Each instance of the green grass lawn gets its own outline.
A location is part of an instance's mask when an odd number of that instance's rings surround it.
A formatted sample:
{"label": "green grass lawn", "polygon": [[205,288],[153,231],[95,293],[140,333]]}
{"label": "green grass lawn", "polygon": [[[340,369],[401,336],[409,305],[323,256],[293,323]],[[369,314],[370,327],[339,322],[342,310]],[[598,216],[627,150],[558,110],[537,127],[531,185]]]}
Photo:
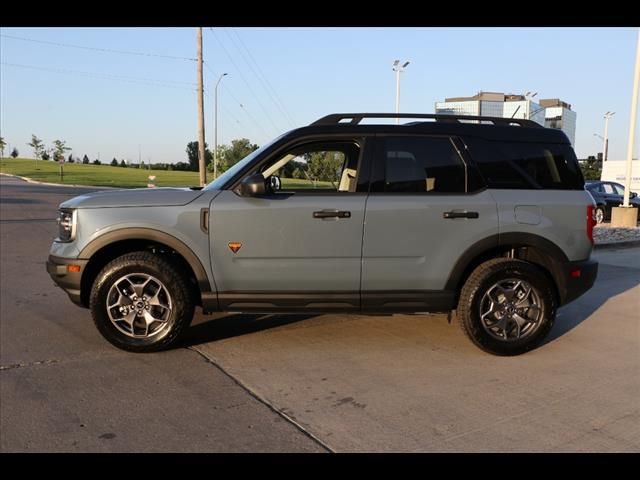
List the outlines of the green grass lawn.
{"label": "green grass lawn", "polygon": [[[104,186],[123,188],[147,187],[149,175],[156,175],[155,185],[159,187],[176,187],[199,186],[199,176],[198,172],[171,171],[116,167],[108,165],[101,165],[70,163],[64,163],[64,177],[62,182],[60,179],[58,162],[38,160],[36,165],[36,161],[32,159],[13,158],[1,158],[0,163],[0,172],[26,177],[38,181],[71,185]],[[311,188],[310,181],[303,179],[282,178],[282,188]],[[320,181],[316,183],[315,188],[330,189],[336,188],[329,182]],[[212,174],[208,172],[207,177],[208,182],[213,179]]]}
{"label": "green grass lawn", "polygon": [[[116,167],[108,165],[101,165],[70,163],[64,163],[64,180],[60,181],[58,162],[38,160],[36,165],[36,161],[32,159],[23,159],[1,158],[0,163],[0,172],[22,176],[38,181],[71,185],[106,186],[124,188],[146,187],[149,182],[148,175],[156,175],[155,184],[160,187],[165,186],[182,187],[199,185],[199,177],[198,172],[171,171]],[[212,175],[208,173],[207,180],[211,181]]]}

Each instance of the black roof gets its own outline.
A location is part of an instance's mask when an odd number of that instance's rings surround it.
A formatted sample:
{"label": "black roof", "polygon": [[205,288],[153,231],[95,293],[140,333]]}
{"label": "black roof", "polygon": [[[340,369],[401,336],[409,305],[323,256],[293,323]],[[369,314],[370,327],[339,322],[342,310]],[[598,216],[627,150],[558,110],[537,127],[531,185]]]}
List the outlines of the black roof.
{"label": "black roof", "polygon": [[[296,129],[288,133],[297,135],[310,134],[334,134],[338,133],[361,134],[370,133],[387,134],[413,134],[418,133],[440,135],[460,135],[481,137],[491,141],[514,141],[527,142],[570,143],[564,132],[558,129],[546,128],[530,120],[492,117],[428,114],[410,114],[343,113],[327,115],[307,126]],[[393,124],[362,124],[361,121],[366,118],[401,118],[422,119],[426,121],[414,121],[397,125]],[[479,121],[484,123],[467,123],[471,121]]]}

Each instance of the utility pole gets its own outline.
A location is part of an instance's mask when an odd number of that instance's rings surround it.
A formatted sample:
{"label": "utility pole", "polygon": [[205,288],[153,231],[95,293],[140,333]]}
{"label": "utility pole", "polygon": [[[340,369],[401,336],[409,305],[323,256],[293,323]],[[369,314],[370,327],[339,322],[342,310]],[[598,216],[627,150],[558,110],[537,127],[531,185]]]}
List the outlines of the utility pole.
{"label": "utility pole", "polygon": [[198,120],[198,146],[199,164],[200,186],[204,187],[206,183],[205,141],[204,122],[203,80],[203,67],[202,44],[202,28],[198,26],[197,31],[197,98]]}

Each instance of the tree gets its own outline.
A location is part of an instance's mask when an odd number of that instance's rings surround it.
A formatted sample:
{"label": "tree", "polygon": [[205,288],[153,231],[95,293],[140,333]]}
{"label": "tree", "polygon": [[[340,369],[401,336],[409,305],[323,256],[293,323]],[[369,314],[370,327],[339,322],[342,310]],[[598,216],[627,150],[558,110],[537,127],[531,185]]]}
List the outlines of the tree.
{"label": "tree", "polygon": [[120,167],[122,167],[126,168],[127,166],[127,164],[123,158],[120,163]]}
{"label": "tree", "polygon": [[42,160],[47,161],[51,159],[49,152],[45,149],[42,154]]}
{"label": "tree", "polygon": [[232,140],[231,145],[220,145],[217,152],[218,158],[218,172],[219,174],[229,169],[239,161],[257,149],[258,149],[258,145],[252,143],[246,138]]}
{"label": "tree", "polygon": [[340,170],[344,162],[344,156],[339,152],[330,152],[323,151],[319,152],[314,152],[304,155],[307,162],[307,167],[306,171],[310,178],[315,181],[329,181],[335,184],[339,181]]}
{"label": "tree", "polygon": [[94,165],[101,165],[101,161],[97,159],[96,158],[93,162]]}
{"label": "tree", "polygon": [[89,164],[89,159],[87,155],[85,154],[83,157],[82,164]]}
{"label": "tree", "polygon": [[65,152],[71,150],[71,148],[66,146],[66,141],[61,140],[57,139],[53,143],[53,157],[54,161],[59,161],[63,159]]}
{"label": "tree", "polygon": [[116,158],[114,157],[110,163],[111,166],[118,166],[118,162]]}
{"label": "tree", "polygon": [[580,160],[579,163],[581,169],[585,180],[600,180],[601,176],[602,168],[602,159],[598,160],[595,156],[590,156],[585,160]]}
{"label": "tree", "polygon": [[[199,145],[198,141],[192,141],[187,144],[186,152],[188,157],[190,169],[188,170],[195,171],[199,171],[199,160],[198,155]],[[208,145],[205,141],[205,168],[211,163],[213,156],[211,151],[207,149]]]}
{"label": "tree", "polygon": [[43,154],[45,151],[44,143],[36,135],[32,134],[32,138],[30,143],[26,144],[32,147],[34,151],[34,155],[36,160],[42,158]]}
{"label": "tree", "polygon": [[14,159],[18,157],[19,153],[19,151],[14,147],[10,155],[14,158]]}
{"label": "tree", "polygon": [[53,142],[53,157],[54,161],[59,161],[60,180],[63,180],[64,170],[63,165],[64,155],[65,151],[71,150],[71,148],[66,146],[66,142],[58,139]]}
{"label": "tree", "polygon": [[192,171],[192,168],[190,164],[185,162],[177,162],[177,163],[173,165],[173,169],[177,171]]}
{"label": "tree", "polygon": [[71,153],[68,158],[68,162],[70,163],[74,163],[74,161],[75,161],[73,156],[72,155]]}
{"label": "tree", "polygon": [[3,137],[0,137],[0,158],[4,157],[4,150],[6,146],[6,143]]}

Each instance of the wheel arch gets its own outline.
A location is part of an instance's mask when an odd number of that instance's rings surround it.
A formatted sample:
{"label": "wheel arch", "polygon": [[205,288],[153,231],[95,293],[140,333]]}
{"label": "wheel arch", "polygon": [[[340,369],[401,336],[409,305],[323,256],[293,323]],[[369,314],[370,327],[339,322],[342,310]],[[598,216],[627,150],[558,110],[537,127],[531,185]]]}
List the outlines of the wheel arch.
{"label": "wheel arch", "polygon": [[180,240],[164,232],[147,228],[126,228],[109,232],[93,240],[82,249],[78,257],[89,260],[83,272],[81,280],[81,300],[84,306],[88,306],[90,293],[93,282],[100,271],[105,265],[118,256],[137,250],[158,251],[162,254],[167,255],[185,271],[197,288],[197,304],[202,305],[202,294],[212,292],[211,285],[202,263],[191,249]]}
{"label": "wheel arch", "polygon": [[456,291],[456,301],[464,283],[472,272],[481,264],[490,259],[503,257],[525,260],[539,267],[551,282],[557,300],[561,303],[563,299],[561,293],[565,291],[565,280],[562,267],[570,261],[561,248],[546,238],[531,233],[511,232],[488,237],[474,244],[463,253],[454,266],[447,281],[445,289]]}

